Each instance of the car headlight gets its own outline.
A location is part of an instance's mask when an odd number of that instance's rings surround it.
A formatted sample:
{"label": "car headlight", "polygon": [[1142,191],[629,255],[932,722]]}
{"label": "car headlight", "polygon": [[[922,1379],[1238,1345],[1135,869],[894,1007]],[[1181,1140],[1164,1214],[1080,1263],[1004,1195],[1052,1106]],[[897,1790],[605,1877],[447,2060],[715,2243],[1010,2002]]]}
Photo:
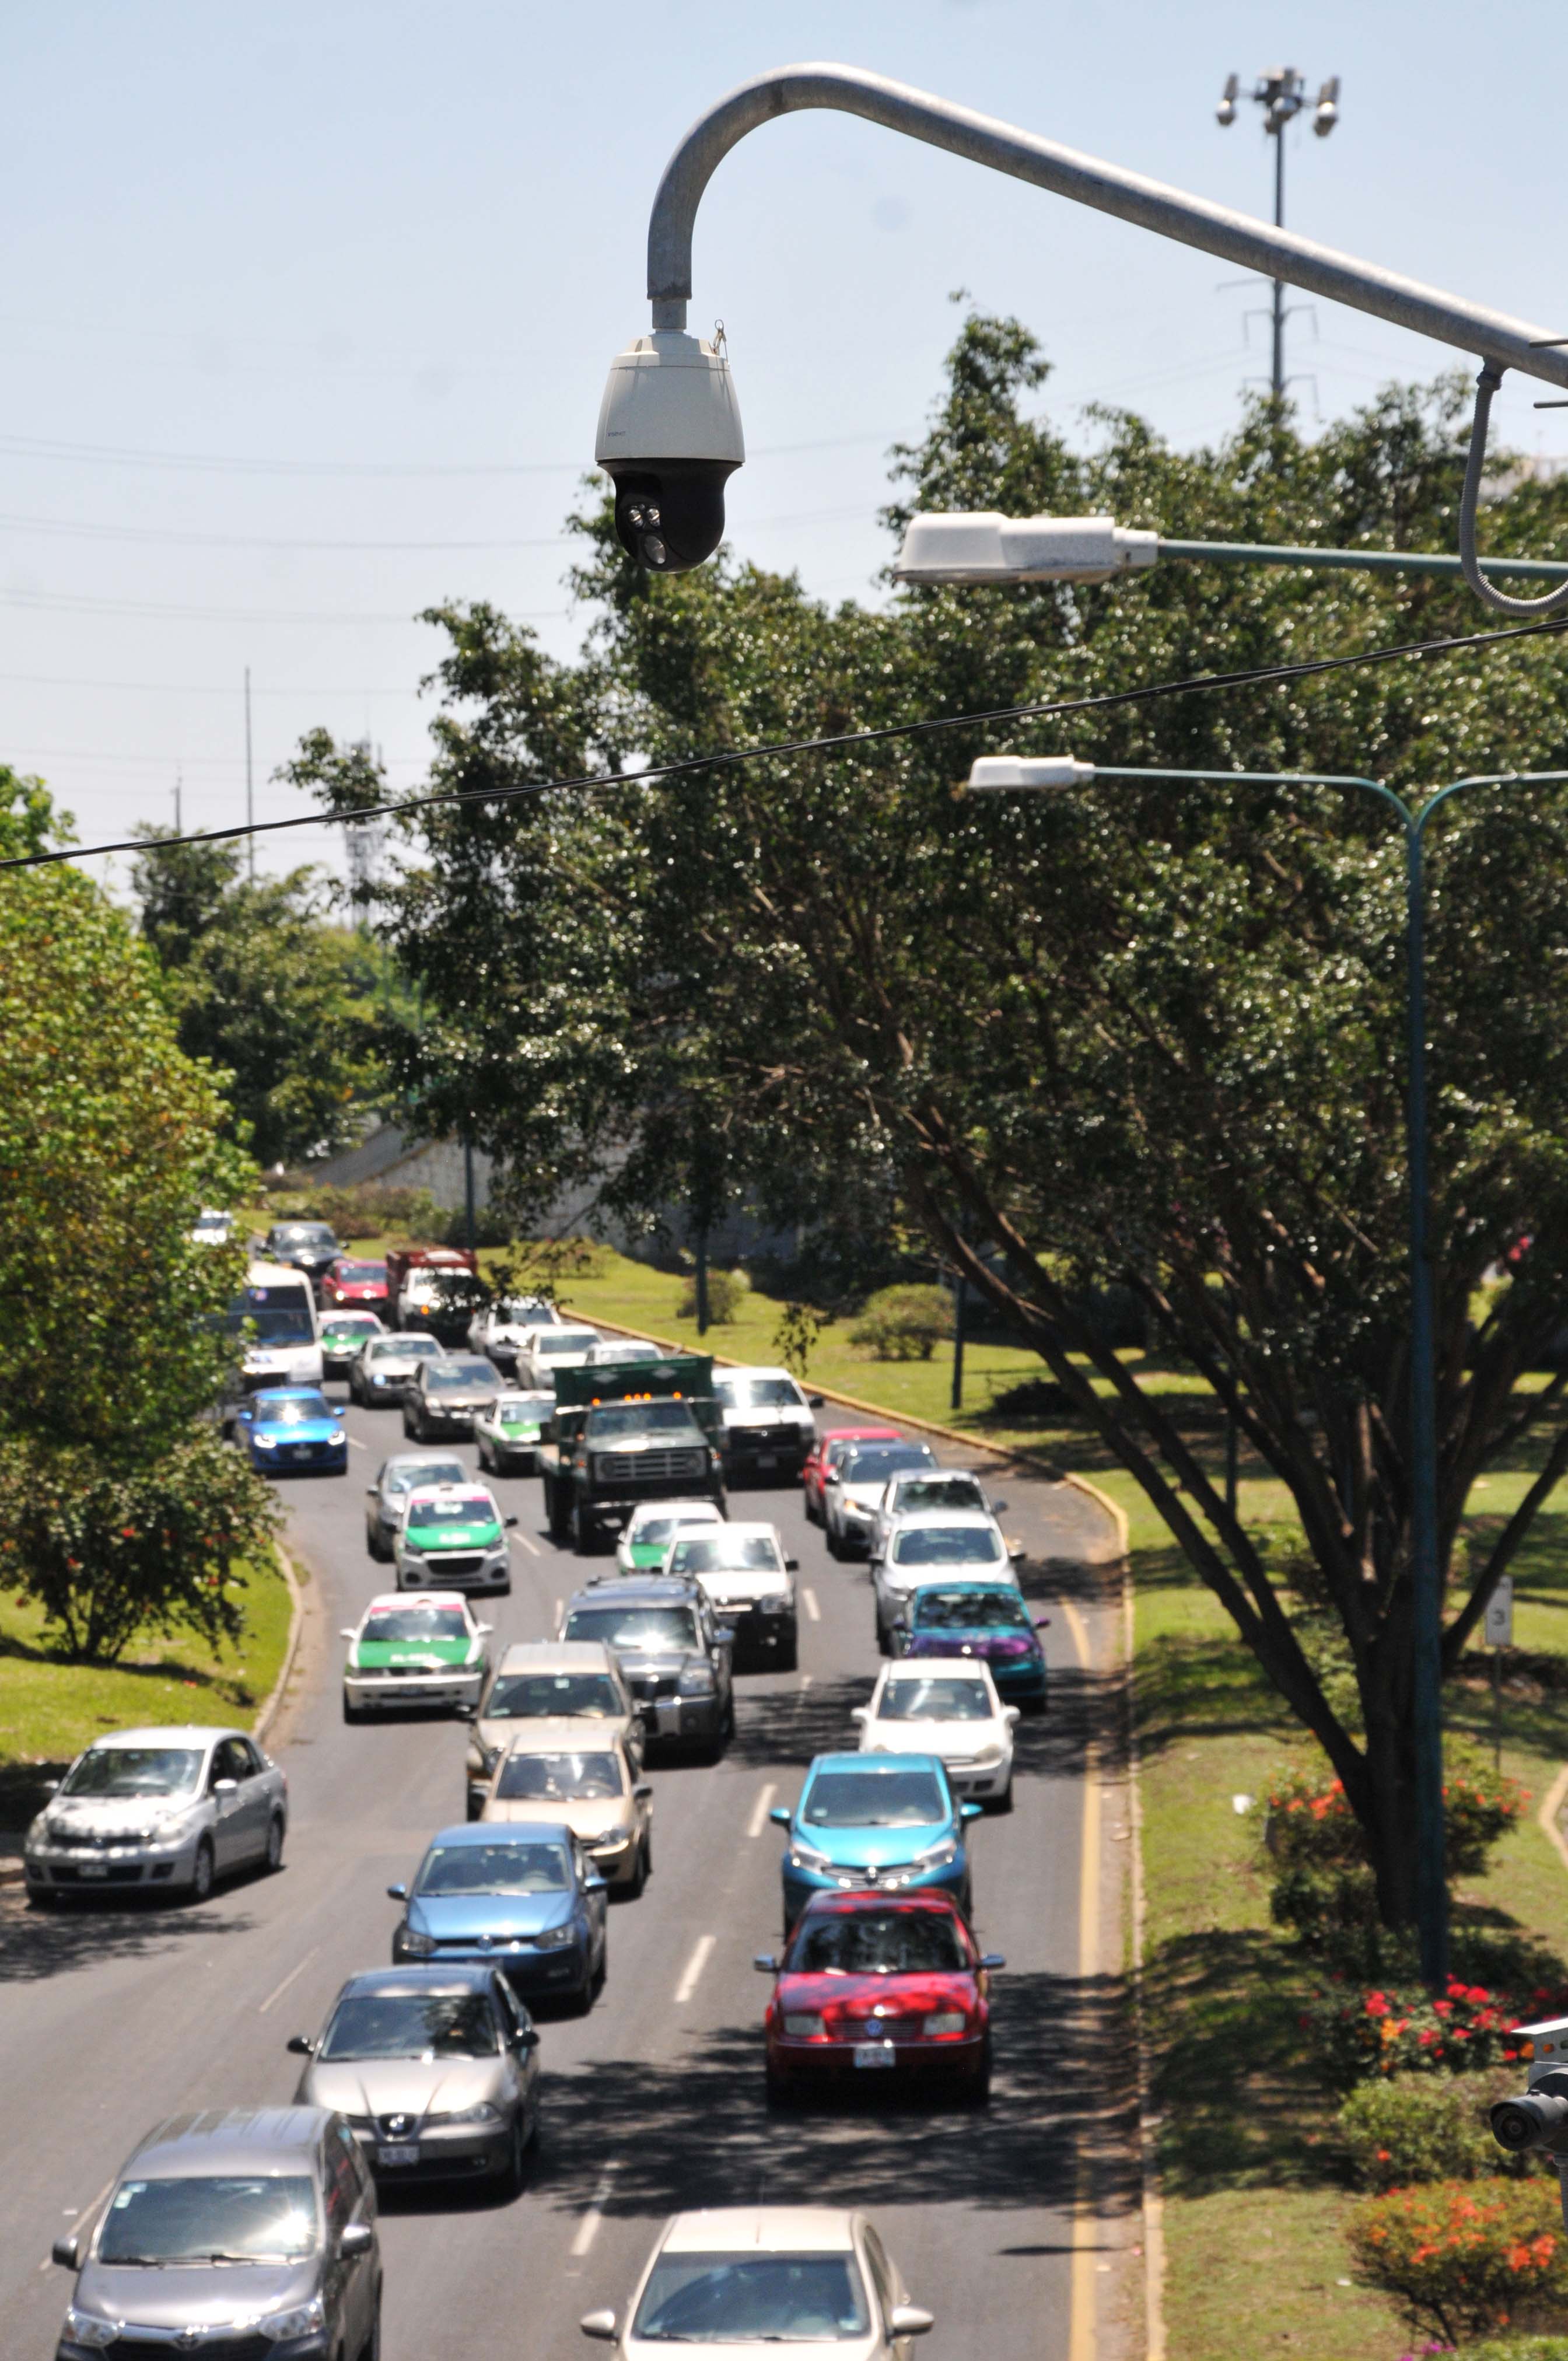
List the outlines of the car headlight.
{"label": "car headlight", "polygon": [[466,2108],[448,2111],[433,2111],[429,2120],[443,2125],[477,2125],[499,2124],[502,2119],[499,2110],[489,2103],[481,2103]]}
{"label": "car headlight", "polygon": [[957,1859],[959,1849],[956,1839],[949,1837],[938,1845],[918,1853],[915,1859],[914,1866],[921,1871],[948,1865]]}
{"label": "car headlight", "polygon": [[409,1928],[406,1925],[400,1930],[399,1938],[400,1947],[406,1955],[413,1957],[428,1957],[433,1955],[437,1948],[435,1938],[429,1935]]}
{"label": "car headlight", "polygon": [[595,1850],[615,1850],[628,1842],[633,1832],[629,1826],[616,1826],[591,1841]]}
{"label": "car headlight", "polygon": [[254,2325],[260,2334],[274,2342],[291,2341],[318,2333],[324,2327],[324,2307],[323,2298],[318,2295],[306,2302],[258,2318]]}
{"label": "car headlight", "polygon": [[809,2037],[821,2036],[825,2030],[824,2019],[818,2013],[785,2014],[783,2020],[783,2029],[786,2036],[796,2037]]}
{"label": "car headlight", "polygon": [[941,2011],[927,2016],[924,2021],[923,2029],[925,2036],[928,2037],[961,2033],[966,2029],[967,2018],[962,2011]]}
{"label": "car headlight", "polygon": [[685,1697],[696,1697],[715,1694],[717,1686],[716,1677],[711,1666],[706,1665],[689,1667],[680,1674],[678,1685],[679,1694]]}
{"label": "car headlight", "polygon": [[257,1433],[251,1438],[257,1447],[263,1450],[271,1450],[277,1448],[275,1438],[266,1434]]}
{"label": "car headlight", "polygon": [[793,1842],[789,1856],[790,1865],[816,1872],[828,1872],[832,1866],[827,1855],[795,1839]]}
{"label": "car headlight", "polygon": [[992,1742],[979,1752],[974,1758],[977,1766],[989,1768],[999,1765],[1003,1757],[1003,1749],[999,1743]]}
{"label": "car headlight", "polygon": [[63,2334],[71,2341],[93,2349],[106,2348],[118,2340],[118,2323],[82,2311],[72,2305],[68,2307],[63,2324]]}
{"label": "car headlight", "polygon": [[570,1921],[544,1930],[536,1936],[534,1939],[537,1948],[545,1950],[559,1949],[570,1946],[576,1938],[576,1929],[574,1925]]}

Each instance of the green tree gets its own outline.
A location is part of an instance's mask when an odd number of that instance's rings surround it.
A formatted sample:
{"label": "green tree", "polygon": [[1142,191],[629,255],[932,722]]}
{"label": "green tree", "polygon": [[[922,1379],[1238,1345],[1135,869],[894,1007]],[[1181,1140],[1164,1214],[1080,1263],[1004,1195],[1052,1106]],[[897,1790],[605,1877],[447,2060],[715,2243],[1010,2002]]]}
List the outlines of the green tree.
{"label": "green tree", "polygon": [[[606,1196],[651,1207],[685,1186],[689,1139],[707,1126],[726,1141],[727,1179],[782,1222],[864,1195],[913,1207],[935,1247],[1036,1345],[1082,1415],[1138,1482],[1290,1706],[1321,1741],[1365,1832],[1386,1921],[1411,1916],[1412,1774],[1401,849],[1374,802],[1319,790],[1123,787],[1069,798],[963,800],[953,788],[997,734],[961,730],[856,751],[454,808],[424,819],[389,924],[400,954],[424,973],[431,1024],[412,1055],[428,1090],[478,1104],[521,1196],[549,1194],[565,1168],[609,1173]],[[903,593],[881,611],[814,602],[795,581],[727,561],[689,577],[648,580],[619,552],[606,509],[588,514],[576,586],[599,618],[582,665],[557,668],[489,609],[452,610],[434,785],[486,792],[689,753],[1374,647],[1476,626],[1473,605],[1443,581],[1166,566],[1118,585]],[[1568,800],[1479,795],[1446,818],[1433,850],[1431,928],[1443,1565],[1474,1477],[1538,1425],[1544,1468],[1520,1510],[1452,1593],[1444,1652],[1451,1671],[1492,1584],[1568,1459],[1567,1375],[1531,1393],[1517,1384],[1560,1319],[1568,1267]],[[895,455],[895,504],[1096,510],[1183,538],[1452,546],[1459,487],[1455,389],[1397,390],[1312,445],[1262,404],[1218,450],[1172,454],[1134,416],[1102,412],[1083,451],[1025,409],[1045,368],[1016,323],[969,320],[925,442]],[[1568,761],[1568,693],[1555,644],[1542,640],[1275,687],[1162,699],[1019,736],[1116,763],[1376,773],[1417,794],[1464,771]],[[1089,1288],[1133,1288],[1164,1344],[1201,1368],[1294,1500],[1314,1570],[1310,1609],[1226,1506],[1180,1432],[1084,1313]],[[1568,495],[1526,484],[1489,511],[1490,548],[1563,545]],[[1532,1253],[1473,1336],[1467,1306],[1486,1266],[1527,1228]],[[1325,1678],[1321,1603],[1336,1633]]]}
{"label": "green tree", "polygon": [[34,774],[19,774],[8,765],[0,763],[0,859],[19,859],[73,843],[74,816],[57,809],[43,780]]}

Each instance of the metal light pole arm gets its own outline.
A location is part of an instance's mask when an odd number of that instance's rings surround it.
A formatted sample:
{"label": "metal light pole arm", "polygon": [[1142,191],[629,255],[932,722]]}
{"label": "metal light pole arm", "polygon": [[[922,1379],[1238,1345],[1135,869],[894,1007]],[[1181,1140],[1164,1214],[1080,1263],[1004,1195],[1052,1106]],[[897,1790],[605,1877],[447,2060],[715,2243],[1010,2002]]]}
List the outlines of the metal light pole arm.
{"label": "metal light pole arm", "polygon": [[773,71],[739,87],[697,120],[669,161],[654,200],[648,234],[648,285],[655,329],[683,329],[691,289],[691,243],[696,211],[708,181],[724,156],[749,132],[784,114],[822,108],[848,112],[1208,253],[1244,269],[1288,283],[1567,389],[1568,349],[1537,349],[1552,330],[1535,327],[1443,293],[1249,217],[879,75],[831,63],[807,63]]}
{"label": "metal light pole arm", "polygon": [[[1456,555],[1419,551],[1381,551],[1235,543],[1185,542],[1159,537],[1157,554],[1160,560],[1263,565],[1407,575],[1463,576],[1464,561]],[[1509,576],[1554,582],[1568,581],[1568,563],[1495,555],[1479,562],[1486,576]]]}

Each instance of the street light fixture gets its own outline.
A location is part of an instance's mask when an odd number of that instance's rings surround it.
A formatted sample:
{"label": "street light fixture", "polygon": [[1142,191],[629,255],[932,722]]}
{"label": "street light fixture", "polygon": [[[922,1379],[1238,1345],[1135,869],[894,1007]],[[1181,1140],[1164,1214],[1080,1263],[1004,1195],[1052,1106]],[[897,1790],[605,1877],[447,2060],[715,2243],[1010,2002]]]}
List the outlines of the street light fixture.
{"label": "street light fixture", "polygon": [[[1263,128],[1275,141],[1275,225],[1284,226],[1284,131],[1308,104],[1304,76],[1292,65],[1267,69],[1245,97],[1265,108]],[[1277,276],[1272,282],[1272,398],[1277,405],[1283,401],[1287,381],[1284,369],[1285,282]],[[1332,76],[1322,82],[1315,105],[1313,129],[1319,137],[1327,137],[1339,120],[1340,77]],[[1238,98],[1243,97],[1237,74],[1228,75],[1215,116],[1221,127],[1229,128],[1236,119]]]}

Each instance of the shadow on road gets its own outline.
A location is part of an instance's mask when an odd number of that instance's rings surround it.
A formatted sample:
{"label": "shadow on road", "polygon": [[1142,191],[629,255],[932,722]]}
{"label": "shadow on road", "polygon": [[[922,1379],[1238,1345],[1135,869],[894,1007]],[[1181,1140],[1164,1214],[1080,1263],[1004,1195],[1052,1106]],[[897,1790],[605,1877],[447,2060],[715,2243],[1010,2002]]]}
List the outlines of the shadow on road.
{"label": "shadow on road", "polygon": [[148,1893],[97,1897],[89,1905],[71,1904],[47,1909],[29,1908],[20,1887],[7,1889],[0,1901],[0,1982],[31,1982],[121,1960],[148,1959],[165,1952],[172,1958],[184,1944],[250,1931],[256,1921],[227,1896],[199,1908]]}

